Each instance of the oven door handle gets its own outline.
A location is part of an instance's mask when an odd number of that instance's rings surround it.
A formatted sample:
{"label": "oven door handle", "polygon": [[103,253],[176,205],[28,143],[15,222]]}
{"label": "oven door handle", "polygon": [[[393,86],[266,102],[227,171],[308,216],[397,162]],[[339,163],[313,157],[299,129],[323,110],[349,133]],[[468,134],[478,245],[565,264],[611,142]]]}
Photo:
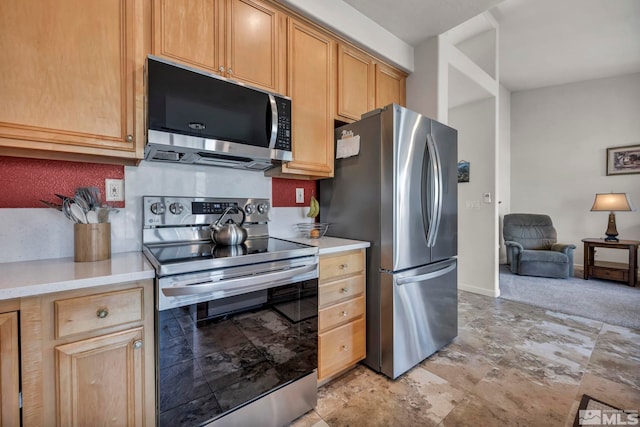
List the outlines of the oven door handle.
{"label": "oven door handle", "polygon": [[265,284],[265,286],[252,290],[258,290],[265,288],[272,287],[272,282],[282,280],[290,279],[299,275],[315,271],[317,268],[317,264],[310,265],[264,274],[245,276],[239,278],[225,279],[193,284],[178,285],[162,288],[162,291],[165,296],[182,296],[203,294],[227,290],[231,287],[235,290],[242,288],[251,287],[256,285]]}

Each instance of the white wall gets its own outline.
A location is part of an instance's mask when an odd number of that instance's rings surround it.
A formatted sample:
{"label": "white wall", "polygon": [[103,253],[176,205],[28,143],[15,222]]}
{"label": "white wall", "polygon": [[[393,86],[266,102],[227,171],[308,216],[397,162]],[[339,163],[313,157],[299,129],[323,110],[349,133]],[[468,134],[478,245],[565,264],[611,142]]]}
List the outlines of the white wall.
{"label": "white wall", "polygon": [[[470,183],[458,183],[458,236],[459,260],[458,285],[460,289],[491,296],[499,296],[499,291],[497,281],[498,249],[495,243],[497,239],[497,211],[494,191],[496,178],[496,99],[486,99],[449,110],[449,124],[458,130],[458,159],[470,161]],[[483,193],[490,193],[492,197],[491,203],[484,203]]]}
{"label": "white wall", "polygon": [[[576,244],[575,264],[583,265],[583,245],[580,239],[588,237],[604,237],[608,216],[607,212],[590,212],[596,192],[626,192],[636,206],[640,206],[640,174],[606,176],[605,160],[607,147],[640,144],[640,73],[623,76],[582,82],[512,93],[511,104],[511,212],[549,213],[558,232],[559,242]],[[616,217],[619,238],[640,240],[640,211],[632,212],[617,212]],[[596,258],[623,261],[627,252],[598,250]]]}
{"label": "white wall", "polygon": [[446,70],[448,66],[445,60],[440,59],[443,54],[439,51],[442,47],[438,37],[431,37],[416,47],[414,60],[415,62],[415,71],[408,76],[406,83],[406,95],[407,107],[428,117],[444,122],[439,112],[440,107],[443,103],[443,97],[446,106],[446,91],[448,83]]}
{"label": "white wall", "polygon": [[510,212],[511,208],[511,137],[511,92],[500,84],[499,95],[499,119],[497,173],[497,194],[496,198],[499,202],[498,208],[499,220],[498,228],[500,249],[499,258],[500,263],[507,263],[506,252],[503,242],[502,231],[502,219],[504,215]]}

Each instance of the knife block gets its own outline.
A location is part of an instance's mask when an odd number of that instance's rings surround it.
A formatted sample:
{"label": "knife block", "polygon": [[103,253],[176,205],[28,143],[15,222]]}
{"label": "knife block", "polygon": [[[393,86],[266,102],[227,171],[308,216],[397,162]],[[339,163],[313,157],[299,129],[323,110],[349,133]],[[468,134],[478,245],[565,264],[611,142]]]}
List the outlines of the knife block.
{"label": "knife block", "polygon": [[76,224],[74,226],[74,258],[75,262],[88,262],[105,260],[111,258],[111,234],[110,223],[84,224]]}

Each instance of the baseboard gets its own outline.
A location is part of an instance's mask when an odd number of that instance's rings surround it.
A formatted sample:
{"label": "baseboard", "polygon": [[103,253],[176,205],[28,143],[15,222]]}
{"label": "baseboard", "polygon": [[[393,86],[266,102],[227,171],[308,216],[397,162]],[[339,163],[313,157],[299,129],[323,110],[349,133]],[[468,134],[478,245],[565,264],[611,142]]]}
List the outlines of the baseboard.
{"label": "baseboard", "polygon": [[584,278],[584,270],[583,265],[574,265],[574,272],[573,276],[577,278]]}
{"label": "baseboard", "polygon": [[460,290],[478,294],[492,297],[496,298],[500,296],[500,292],[499,289],[493,290],[488,289],[463,283],[458,283],[458,289]]}

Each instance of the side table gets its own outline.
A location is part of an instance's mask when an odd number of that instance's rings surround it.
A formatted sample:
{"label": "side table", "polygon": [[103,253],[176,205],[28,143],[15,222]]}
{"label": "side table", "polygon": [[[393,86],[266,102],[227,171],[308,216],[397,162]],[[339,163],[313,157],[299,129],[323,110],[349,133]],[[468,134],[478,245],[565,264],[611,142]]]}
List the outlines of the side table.
{"label": "side table", "polygon": [[[637,257],[638,248],[640,245],[640,241],[632,240],[621,240],[617,242],[606,241],[598,238],[586,238],[581,240],[584,242],[584,279],[588,280],[589,277],[624,282],[633,287],[637,285],[638,266]],[[629,255],[629,259],[628,263],[622,263],[599,261],[595,261],[594,253],[596,247],[600,248],[619,249],[627,250]]]}

